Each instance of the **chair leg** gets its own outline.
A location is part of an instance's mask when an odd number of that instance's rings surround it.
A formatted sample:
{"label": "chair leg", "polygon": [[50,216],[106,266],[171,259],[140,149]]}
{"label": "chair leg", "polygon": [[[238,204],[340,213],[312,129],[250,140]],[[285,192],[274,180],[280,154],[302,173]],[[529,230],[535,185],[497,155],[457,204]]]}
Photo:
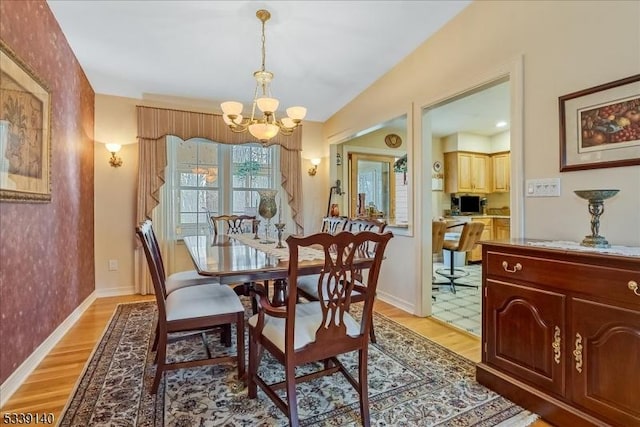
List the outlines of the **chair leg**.
{"label": "chair leg", "polygon": [[360,389],[358,390],[359,394],[360,407],[361,419],[363,427],[370,427],[370,418],[368,398],[368,388],[367,365],[367,356],[368,350],[365,348],[359,350],[359,383]]}
{"label": "chair leg", "polygon": [[375,333],[373,322],[372,320],[370,331],[370,339],[371,343],[377,344]]}
{"label": "chair leg", "polygon": [[236,324],[236,334],[237,338],[236,342],[237,352],[238,380],[242,380],[245,376],[245,338],[244,317],[244,313],[238,313]]}
{"label": "chair leg", "polygon": [[159,324],[160,323],[156,322],[155,335],[153,344],[152,349],[154,351],[156,351],[158,346],[159,332]]}
{"label": "chair leg", "polygon": [[164,335],[159,338],[158,349],[156,356],[156,371],[152,387],[151,393],[156,395],[159,385],[160,381],[163,375],[165,369],[167,340],[166,334],[162,334]]}
{"label": "chair leg", "polygon": [[299,424],[297,404],[295,372],[295,366],[291,365],[285,367],[286,396],[287,396],[289,424],[293,427],[297,427]]}
{"label": "chair leg", "polygon": [[248,397],[253,399],[257,397],[257,384],[255,381],[255,377],[257,374],[262,354],[261,348],[255,329],[250,327],[249,330],[249,360],[247,384],[248,392]]}

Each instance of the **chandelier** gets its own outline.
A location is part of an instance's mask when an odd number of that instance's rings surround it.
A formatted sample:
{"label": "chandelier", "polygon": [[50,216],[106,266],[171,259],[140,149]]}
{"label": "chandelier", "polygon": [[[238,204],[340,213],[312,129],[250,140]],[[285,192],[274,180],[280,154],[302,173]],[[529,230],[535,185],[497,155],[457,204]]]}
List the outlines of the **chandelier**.
{"label": "chandelier", "polygon": [[[279,120],[276,116],[276,111],[279,105],[279,100],[271,96],[270,84],[274,77],[273,73],[265,69],[265,22],[271,18],[270,12],[261,9],[256,12],[256,16],[262,22],[262,61],[260,70],[253,73],[256,83],[253,103],[250,118],[242,117],[243,103],[232,101],[222,102],[223,119],[233,132],[240,133],[247,131],[261,142],[266,142],[280,133],[287,136],[292,134],[294,129],[299,126],[306,113],[306,107],[297,106],[286,108],[287,116]],[[256,116],[256,107],[261,111],[262,117]]]}

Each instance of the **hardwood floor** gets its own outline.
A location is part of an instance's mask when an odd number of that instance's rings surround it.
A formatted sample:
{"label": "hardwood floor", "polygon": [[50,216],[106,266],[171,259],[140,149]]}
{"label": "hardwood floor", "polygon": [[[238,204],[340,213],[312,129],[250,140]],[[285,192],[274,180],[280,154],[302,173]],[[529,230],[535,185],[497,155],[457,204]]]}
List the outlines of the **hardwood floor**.
{"label": "hardwood floor", "polygon": [[[153,296],[127,296],[97,299],[26,380],[1,410],[3,419],[4,413],[36,413],[43,414],[52,413],[57,421],[85,365],[111,317],[117,304],[131,302],[153,300]],[[416,317],[379,300],[376,304],[376,311],[389,318],[475,362],[480,361],[480,341],[477,337],[458,331],[435,320]],[[534,427],[547,427],[551,425],[543,422],[535,422]]]}

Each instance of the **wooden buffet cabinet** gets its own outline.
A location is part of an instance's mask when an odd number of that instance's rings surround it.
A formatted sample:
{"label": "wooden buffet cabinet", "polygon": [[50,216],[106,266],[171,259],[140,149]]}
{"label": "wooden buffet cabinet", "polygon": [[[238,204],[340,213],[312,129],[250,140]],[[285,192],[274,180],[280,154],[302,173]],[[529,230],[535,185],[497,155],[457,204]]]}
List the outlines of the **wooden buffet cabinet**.
{"label": "wooden buffet cabinet", "polygon": [[482,361],[477,366],[476,378],[479,382],[558,426],[591,425],[640,426],[640,288],[640,257],[606,255],[601,253],[552,249],[532,245],[523,240],[512,240],[508,242],[487,242],[482,245],[483,255]]}

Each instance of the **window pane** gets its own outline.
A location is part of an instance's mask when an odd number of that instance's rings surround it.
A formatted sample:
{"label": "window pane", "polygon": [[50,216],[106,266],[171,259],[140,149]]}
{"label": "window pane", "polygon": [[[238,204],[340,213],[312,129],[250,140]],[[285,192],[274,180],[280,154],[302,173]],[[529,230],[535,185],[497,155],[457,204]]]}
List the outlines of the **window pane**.
{"label": "window pane", "polygon": [[232,200],[232,210],[234,214],[244,214],[252,210],[247,208],[257,208],[259,201],[259,194],[255,191],[234,190]]}
{"label": "window pane", "polygon": [[[194,222],[198,220],[197,214],[202,213],[206,222],[207,211],[211,212],[211,214],[216,214],[219,210],[219,196],[217,191],[203,190],[195,190],[181,189],[180,194],[180,203],[181,223],[185,223]],[[192,214],[192,216],[184,215],[186,214]]]}

